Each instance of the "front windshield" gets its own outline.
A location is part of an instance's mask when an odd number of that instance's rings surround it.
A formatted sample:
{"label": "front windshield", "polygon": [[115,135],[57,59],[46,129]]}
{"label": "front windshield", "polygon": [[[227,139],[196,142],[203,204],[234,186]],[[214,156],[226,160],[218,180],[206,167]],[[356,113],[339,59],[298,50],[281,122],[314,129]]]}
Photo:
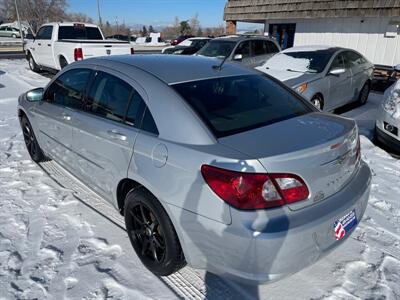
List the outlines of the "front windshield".
{"label": "front windshield", "polygon": [[235,42],[229,41],[219,41],[215,40],[210,42],[203,47],[197,54],[200,55],[210,57],[224,58],[230,55],[234,48],[236,44]]}
{"label": "front windshield", "polygon": [[285,70],[294,72],[311,73],[318,73],[322,72],[325,68],[329,61],[332,56],[332,52],[324,50],[317,50],[315,51],[311,51],[287,52],[278,54],[274,56],[265,63],[264,68],[269,69],[281,70]]}
{"label": "front windshield", "polygon": [[185,40],[180,43],[179,42],[179,46],[191,46],[193,42],[193,40],[187,39]]}

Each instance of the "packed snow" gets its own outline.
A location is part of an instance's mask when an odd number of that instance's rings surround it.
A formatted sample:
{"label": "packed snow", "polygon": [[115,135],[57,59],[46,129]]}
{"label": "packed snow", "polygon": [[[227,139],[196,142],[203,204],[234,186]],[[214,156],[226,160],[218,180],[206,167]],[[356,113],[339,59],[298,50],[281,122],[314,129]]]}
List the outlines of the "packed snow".
{"label": "packed snow", "polygon": [[375,111],[382,99],[381,95],[372,93],[367,105],[344,112],[345,116],[356,118],[362,132],[362,157],[373,169],[373,182],[370,200],[365,216],[351,238],[336,250],[315,264],[294,275],[277,282],[260,286],[247,286],[211,274],[186,267],[177,274],[162,278],[156,277],[144,268],[131,247],[121,219],[116,211],[87,189],[53,162],[48,162],[38,165],[31,161],[25,147],[16,112],[17,99],[18,95],[32,88],[46,85],[50,78],[31,72],[25,60],[0,60],[0,299],[280,299],[400,299],[400,162],[371,143]]}

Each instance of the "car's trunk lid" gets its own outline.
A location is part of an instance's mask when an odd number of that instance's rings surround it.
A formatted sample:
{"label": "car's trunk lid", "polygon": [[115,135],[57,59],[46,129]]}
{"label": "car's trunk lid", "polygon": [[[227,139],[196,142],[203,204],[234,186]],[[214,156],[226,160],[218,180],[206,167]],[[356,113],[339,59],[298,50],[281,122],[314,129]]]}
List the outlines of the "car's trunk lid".
{"label": "car's trunk lid", "polygon": [[296,210],[323,200],[336,193],[350,180],[358,165],[357,149],[358,139],[358,132],[355,121],[331,115],[319,113],[311,113],[250,131],[219,139],[220,143],[259,160],[268,173],[290,173],[298,175],[304,179],[310,191],[310,197],[306,200],[289,205],[291,209]]}

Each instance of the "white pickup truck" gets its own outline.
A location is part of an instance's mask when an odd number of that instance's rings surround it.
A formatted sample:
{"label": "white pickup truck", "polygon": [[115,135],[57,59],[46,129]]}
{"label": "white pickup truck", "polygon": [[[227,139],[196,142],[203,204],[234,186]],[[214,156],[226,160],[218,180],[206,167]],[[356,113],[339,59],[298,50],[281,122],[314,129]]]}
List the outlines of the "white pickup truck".
{"label": "white pickup truck", "polygon": [[26,48],[26,56],[31,70],[36,72],[45,69],[51,69],[60,70],[65,66],[75,61],[93,57],[112,55],[133,54],[134,51],[129,42],[113,40],[106,40],[98,26],[92,24],[80,23],[49,23],[41,26],[37,33],[35,38],[29,41]]}

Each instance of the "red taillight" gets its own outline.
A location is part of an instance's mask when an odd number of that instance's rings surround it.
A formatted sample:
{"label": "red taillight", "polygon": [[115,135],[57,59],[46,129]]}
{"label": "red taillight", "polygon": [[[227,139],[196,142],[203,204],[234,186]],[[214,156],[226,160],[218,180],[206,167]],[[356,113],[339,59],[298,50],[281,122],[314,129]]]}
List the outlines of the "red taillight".
{"label": "red taillight", "polygon": [[200,169],[205,180],[212,190],[222,199],[229,204],[238,209],[249,210],[262,209],[276,207],[300,201],[307,199],[309,195],[309,191],[305,183],[299,176],[291,174],[269,174],[247,173],[228,170],[223,169],[207,165],[203,165]]}
{"label": "red taillight", "polygon": [[76,61],[83,60],[83,53],[82,48],[75,48],[74,51],[74,60]]}
{"label": "red taillight", "polygon": [[135,52],[133,47],[132,46],[130,51],[131,53],[132,56]]}

